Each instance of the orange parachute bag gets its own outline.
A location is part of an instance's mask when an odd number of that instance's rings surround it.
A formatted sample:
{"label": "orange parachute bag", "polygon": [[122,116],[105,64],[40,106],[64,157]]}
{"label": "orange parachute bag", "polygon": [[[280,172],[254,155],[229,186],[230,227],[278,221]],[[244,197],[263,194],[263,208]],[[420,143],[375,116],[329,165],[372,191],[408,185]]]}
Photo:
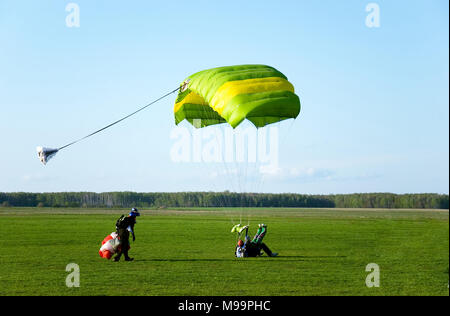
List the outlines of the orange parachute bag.
{"label": "orange parachute bag", "polygon": [[114,232],[107,236],[106,236],[102,242],[102,245],[99,251],[100,258],[101,257],[109,260],[116,253],[120,252],[121,250],[121,246],[119,237],[117,233],[115,232]]}

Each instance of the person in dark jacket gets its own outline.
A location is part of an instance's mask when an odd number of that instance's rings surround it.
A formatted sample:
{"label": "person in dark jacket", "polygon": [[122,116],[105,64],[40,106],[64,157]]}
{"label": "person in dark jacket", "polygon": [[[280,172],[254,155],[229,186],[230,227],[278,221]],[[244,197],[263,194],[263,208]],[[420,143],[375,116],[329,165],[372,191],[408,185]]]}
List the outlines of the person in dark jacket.
{"label": "person in dark jacket", "polygon": [[120,243],[121,249],[117,254],[114,259],[115,262],[119,261],[123,253],[125,261],[132,261],[135,259],[129,257],[128,252],[130,247],[129,236],[131,232],[134,243],[135,239],[135,235],[134,226],[136,223],[136,217],[140,215],[139,211],[135,208],[133,208],[130,213],[126,216],[122,215],[116,222],[116,230],[119,236]]}
{"label": "person in dark jacket", "polygon": [[[267,232],[267,226],[264,224],[260,224],[257,232],[254,238],[252,239],[249,238],[248,233],[249,225],[241,228],[235,226],[232,231],[238,231],[239,236],[239,240],[236,248],[235,257],[256,257],[261,256],[261,251],[263,251],[270,257],[274,257],[278,256],[278,253],[273,253],[266,244],[262,242]],[[244,231],[245,233],[245,243],[240,237]]]}

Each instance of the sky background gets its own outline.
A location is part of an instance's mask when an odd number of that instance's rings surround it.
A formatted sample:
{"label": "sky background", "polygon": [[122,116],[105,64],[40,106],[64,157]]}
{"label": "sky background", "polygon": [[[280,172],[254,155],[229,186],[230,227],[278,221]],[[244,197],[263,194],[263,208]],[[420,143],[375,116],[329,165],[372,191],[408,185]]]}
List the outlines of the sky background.
{"label": "sky background", "polygon": [[[380,28],[366,27],[366,7],[371,1],[350,0],[270,1],[257,0],[241,1],[90,1],[34,1],[0,0],[0,192],[120,191],[157,192],[190,191],[246,191],[318,194],[368,192],[417,193],[449,193],[449,4],[447,0],[375,1],[380,7]],[[118,119],[177,87],[187,76],[204,69],[235,64],[268,64],[283,72],[294,85],[302,103],[302,112],[297,119],[279,124],[279,168],[269,174],[260,173],[258,164],[174,163],[170,153],[175,141],[169,137],[175,128],[173,114],[174,95],[120,124],[61,152],[44,167],[37,158],[36,146],[60,147]],[[80,9],[80,28],[69,28],[66,24],[66,4],[77,3]]]}

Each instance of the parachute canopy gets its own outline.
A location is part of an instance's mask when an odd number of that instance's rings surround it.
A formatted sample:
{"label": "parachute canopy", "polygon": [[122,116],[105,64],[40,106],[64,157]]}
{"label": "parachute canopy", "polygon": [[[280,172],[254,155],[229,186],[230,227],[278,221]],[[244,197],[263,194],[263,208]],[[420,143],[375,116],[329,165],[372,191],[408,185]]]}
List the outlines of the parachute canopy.
{"label": "parachute canopy", "polygon": [[45,165],[50,159],[56,155],[59,150],[57,149],[46,148],[44,147],[39,146],[36,150],[37,150],[38,156],[41,162]]}
{"label": "parachute canopy", "polygon": [[228,122],[234,129],[245,119],[250,121],[257,127],[261,127],[284,120],[298,117],[301,107],[299,98],[296,94],[293,86],[281,72],[269,66],[261,65],[241,65],[216,68],[199,72],[187,78],[182,84],[174,107],[175,120],[177,125],[185,119],[198,128]]}

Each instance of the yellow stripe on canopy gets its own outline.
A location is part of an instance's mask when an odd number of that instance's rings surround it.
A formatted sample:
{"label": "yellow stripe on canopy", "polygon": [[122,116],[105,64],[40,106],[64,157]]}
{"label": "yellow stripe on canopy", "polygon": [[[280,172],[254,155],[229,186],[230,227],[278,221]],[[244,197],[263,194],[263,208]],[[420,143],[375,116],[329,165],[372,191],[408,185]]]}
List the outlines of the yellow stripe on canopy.
{"label": "yellow stripe on canopy", "polygon": [[241,94],[248,94],[273,91],[286,91],[295,92],[292,84],[284,78],[276,77],[270,77],[268,78],[262,78],[242,80],[232,81],[226,83],[219,88],[212,99],[210,106],[217,112],[222,115],[224,108],[229,102],[234,97]]}
{"label": "yellow stripe on canopy", "polygon": [[196,104],[203,105],[207,106],[208,105],[204,99],[193,91],[191,91],[183,100],[175,104],[174,111],[174,113],[178,112],[179,109],[185,104]]}

